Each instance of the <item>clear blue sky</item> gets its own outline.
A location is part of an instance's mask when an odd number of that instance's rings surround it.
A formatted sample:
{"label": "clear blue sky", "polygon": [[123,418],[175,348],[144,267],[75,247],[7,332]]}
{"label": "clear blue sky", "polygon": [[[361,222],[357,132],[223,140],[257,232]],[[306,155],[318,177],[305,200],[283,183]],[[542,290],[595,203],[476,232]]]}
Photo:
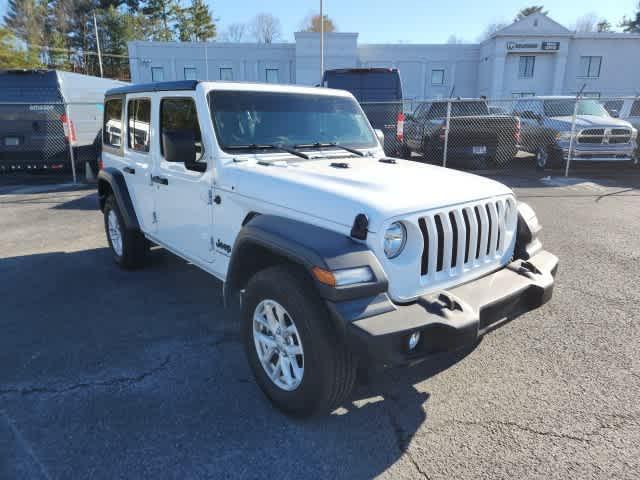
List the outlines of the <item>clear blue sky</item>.
{"label": "clear blue sky", "polygon": [[[359,41],[365,43],[394,43],[400,41],[415,43],[444,43],[452,34],[468,41],[475,41],[489,23],[501,21],[510,22],[520,8],[532,4],[544,4],[553,19],[570,28],[578,17],[591,12],[608,20],[615,26],[624,15],[631,16],[639,0],[534,0],[530,1],[510,0],[491,0],[487,1],[473,0],[325,0],[325,11],[336,23],[340,31],[359,32]],[[258,12],[269,12],[281,20],[284,40],[293,41],[293,32],[299,29],[300,23],[305,16],[319,9],[319,0],[207,0],[219,22],[220,32],[230,23],[247,21]],[[5,14],[7,0],[0,0],[0,15]]]}

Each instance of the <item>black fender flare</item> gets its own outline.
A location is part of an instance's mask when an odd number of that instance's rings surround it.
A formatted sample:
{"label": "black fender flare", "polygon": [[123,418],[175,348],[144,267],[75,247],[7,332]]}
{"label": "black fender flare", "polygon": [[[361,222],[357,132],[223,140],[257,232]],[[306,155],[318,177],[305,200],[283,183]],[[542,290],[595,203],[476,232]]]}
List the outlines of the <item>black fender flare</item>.
{"label": "black fender flare", "polygon": [[[387,290],[388,281],[382,267],[374,254],[365,244],[357,242],[350,237],[318,226],[283,217],[271,215],[256,215],[243,226],[234,243],[224,286],[224,302],[229,306],[234,295],[242,289],[252,274],[256,273],[255,266],[261,262],[254,256],[256,251],[267,251],[279,258],[298,265],[307,271],[321,298],[334,302],[374,296]],[[366,266],[373,272],[374,280],[363,284],[331,287],[316,280],[311,272],[314,266],[331,271]]]}
{"label": "black fender flare", "polygon": [[125,228],[129,230],[140,230],[139,224],[127,186],[122,172],[115,168],[110,167],[100,170],[98,177],[98,194],[100,210],[103,211],[105,202],[108,195],[108,189],[105,187],[108,185],[118,205],[125,224]]}

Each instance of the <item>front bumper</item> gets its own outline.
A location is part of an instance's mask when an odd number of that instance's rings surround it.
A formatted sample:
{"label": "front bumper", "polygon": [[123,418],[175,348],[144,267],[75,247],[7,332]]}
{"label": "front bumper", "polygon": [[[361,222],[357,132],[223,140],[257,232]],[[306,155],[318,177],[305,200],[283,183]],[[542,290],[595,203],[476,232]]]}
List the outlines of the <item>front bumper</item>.
{"label": "front bumper", "polygon": [[[545,303],[551,298],[558,261],[557,257],[547,251],[541,251],[528,260],[516,260],[497,271],[484,277],[456,287],[424,296],[411,304],[401,305],[394,304],[385,293],[369,298],[334,303],[328,302],[329,308],[336,319],[342,324],[347,343],[367,364],[400,365],[414,362],[434,353],[456,350],[474,344],[480,336],[504,322]],[[416,347],[410,352],[407,345],[409,336],[415,332],[421,332],[421,338]]]}
{"label": "front bumper", "polygon": [[[572,161],[628,161],[633,159],[635,145],[633,143],[615,144],[596,144],[580,143],[576,142],[573,146]],[[569,142],[557,142],[555,148],[556,152],[566,160],[569,155]]]}

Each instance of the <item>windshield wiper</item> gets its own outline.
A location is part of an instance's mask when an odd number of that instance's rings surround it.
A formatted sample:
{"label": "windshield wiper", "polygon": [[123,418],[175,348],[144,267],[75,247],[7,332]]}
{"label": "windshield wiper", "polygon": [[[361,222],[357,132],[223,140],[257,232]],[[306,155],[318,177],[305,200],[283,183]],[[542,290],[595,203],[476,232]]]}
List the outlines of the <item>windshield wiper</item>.
{"label": "windshield wiper", "polygon": [[324,148],[333,147],[341,149],[360,156],[366,156],[363,152],[334,142],[330,143],[326,143],[314,142],[316,143],[304,144],[298,144],[294,145],[294,148]]}
{"label": "windshield wiper", "polygon": [[226,146],[222,149],[231,150],[249,150],[270,149],[281,150],[304,159],[309,159],[309,156],[293,148],[284,145],[278,144],[251,144],[247,145],[236,145]]}

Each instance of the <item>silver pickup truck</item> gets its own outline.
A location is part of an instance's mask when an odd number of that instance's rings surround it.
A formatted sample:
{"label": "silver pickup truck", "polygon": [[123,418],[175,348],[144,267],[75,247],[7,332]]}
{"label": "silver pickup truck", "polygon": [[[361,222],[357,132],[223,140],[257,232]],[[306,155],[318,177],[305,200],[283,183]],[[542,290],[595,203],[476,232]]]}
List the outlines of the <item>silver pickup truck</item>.
{"label": "silver pickup truck", "polygon": [[[541,169],[550,168],[560,168],[569,155],[572,133],[572,121],[576,101],[575,97],[554,96],[529,98],[520,100],[514,103],[513,114],[521,118],[521,150],[535,154],[537,167]],[[637,130],[627,121],[612,117],[598,101],[593,99],[580,99],[578,103],[573,143],[572,161],[629,161],[633,159],[637,135]]]}

